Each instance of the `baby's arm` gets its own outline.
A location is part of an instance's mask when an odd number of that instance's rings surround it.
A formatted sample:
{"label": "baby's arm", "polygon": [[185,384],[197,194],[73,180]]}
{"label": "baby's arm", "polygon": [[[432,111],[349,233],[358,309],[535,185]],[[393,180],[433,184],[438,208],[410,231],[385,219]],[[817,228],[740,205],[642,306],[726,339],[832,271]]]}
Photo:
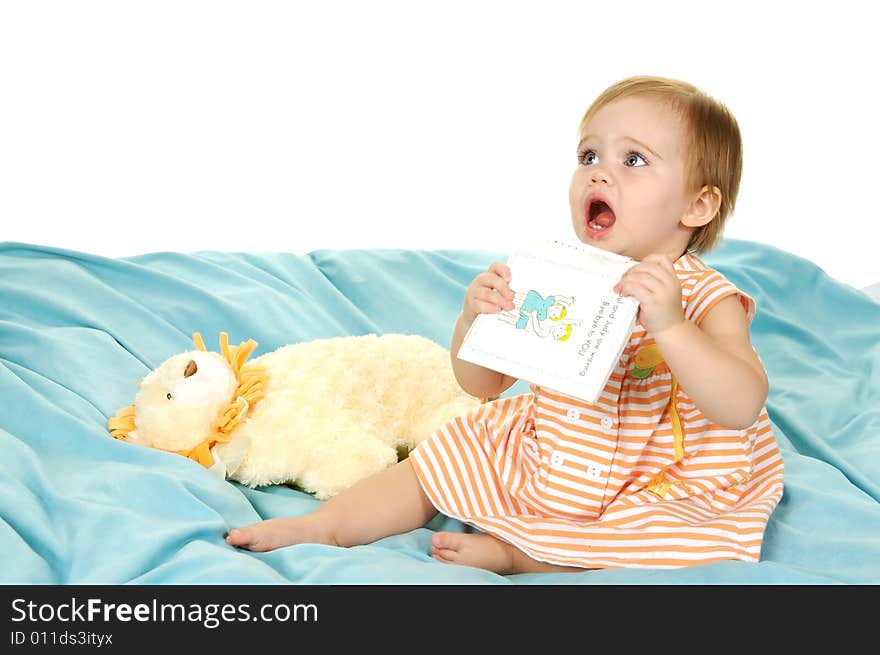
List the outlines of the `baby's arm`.
{"label": "baby's arm", "polygon": [[457,356],[465,335],[479,313],[497,313],[505,309],[510,310],[514,308],[512,300],[513,294],[509,287],[510,271],[506,264],[499,262],[493,262],[488,271],[477,276],[466,291],[463,308],[455,324],[450,350],[453,370],[456,378],[462,389],[471,395],[480,398],[497,397],[516,382],[516,378],[501,373],[460,359]]}
{"label": "baby's arm", "polygon": [[650,255],[626,272],[615,287],[615,292],[636,297],[640,301],[639,320],[652,335],[665,361],[683,389],[709,421],[733,429],[744,429],[753,424],[765,403],[768,387],[766,373],[750,342],[748,318],[736,296],[724,297],[708,312],[699,327],[684,317],[681,304],[681,290],[671,259],[663,255]]}
{"label": "baby's arm", "polygon": [[747,317],[737,296],[729,296],[719,301],[707,314],[698,328],[693,322],[685,320],[654,335],[656,343],[670,369],[676,376],[680,384],[694,403],[711,422],[734,429],[745,429],[754,423],[766,401],[768,386],[765,370],[750,343]]}

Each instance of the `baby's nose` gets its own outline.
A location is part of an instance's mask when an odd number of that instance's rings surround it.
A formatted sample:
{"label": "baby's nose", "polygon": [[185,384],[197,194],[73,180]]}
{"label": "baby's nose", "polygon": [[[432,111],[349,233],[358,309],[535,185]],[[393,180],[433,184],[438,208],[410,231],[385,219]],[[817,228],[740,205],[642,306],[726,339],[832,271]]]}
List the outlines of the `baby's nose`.
{"label": "baby's nose", "polygon": [[593,170],[591,175],[591,179],[593,183],[600,183],[610,184],[611,179],[606,170],[602,167],[598,167]]}

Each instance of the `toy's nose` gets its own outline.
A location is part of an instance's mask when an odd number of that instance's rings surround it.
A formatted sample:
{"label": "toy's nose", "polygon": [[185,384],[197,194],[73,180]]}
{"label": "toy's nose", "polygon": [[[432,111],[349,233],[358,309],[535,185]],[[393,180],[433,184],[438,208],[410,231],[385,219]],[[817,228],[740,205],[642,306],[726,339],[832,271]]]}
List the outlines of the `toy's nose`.
{"label": "toy's nose", "polygon": [[184,373],[184,377],[187,378],[193,375],[197,372],[197,366],[195,360],[190,360],[186,368]]}

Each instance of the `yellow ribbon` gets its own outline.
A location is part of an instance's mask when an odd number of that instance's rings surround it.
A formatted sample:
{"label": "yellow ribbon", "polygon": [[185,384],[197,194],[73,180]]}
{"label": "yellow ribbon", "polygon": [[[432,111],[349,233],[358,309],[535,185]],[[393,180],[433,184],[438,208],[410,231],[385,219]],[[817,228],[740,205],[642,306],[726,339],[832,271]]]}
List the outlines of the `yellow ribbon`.
{"label": "yellow ribbon", "polygon": [[[674,460],[669,466],[680,461],[684,455],[683,445],[684,437],[684,427],[676,405],[676,397],[679,386],[677,380],[672,375],[672,387],[670,397],[664,413],[669,413],[674,440],[673,444],[674,450]],[[664,362],[657,345],[653,343],[640,349],[636,354],[634,359],[633,376],[639,379],[646,377],[658,366]],[[671,485],[669,481],[665,480],[665,473],[667,466],[651,479],[646,488],[664,498]]]}

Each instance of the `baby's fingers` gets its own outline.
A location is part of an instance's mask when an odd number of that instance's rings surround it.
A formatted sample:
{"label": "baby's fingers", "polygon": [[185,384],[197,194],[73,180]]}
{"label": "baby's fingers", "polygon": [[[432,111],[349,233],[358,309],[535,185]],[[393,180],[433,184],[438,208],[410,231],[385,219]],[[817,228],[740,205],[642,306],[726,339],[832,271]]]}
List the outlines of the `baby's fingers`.
{"label": "baby's fingers", "polygon": [[493,261],[488,270],[488,272],[496,275],[502,279],[507,283],[509,283],[511,279],[511,274],[510,269],[505,263],[498,261]]}
{"label": "baby's fingers", "polygon": [[[506,265],[495,262],[489,271],[477,277],[478,286],[496,291],[506,300],[512,301],[514,296],[509,284],[509,269],[506,269]],[[499,272],[493,269],[496,263],[505,267],[506,271]]]}
{"label": "baby's fingers", "polygon": [[503,310],[509,310],[514,308],[513,301],[497,289],[486,287],[479,287],[473,294],[471,298],[471,304],[474,310],[479,313],[497,313]]}

